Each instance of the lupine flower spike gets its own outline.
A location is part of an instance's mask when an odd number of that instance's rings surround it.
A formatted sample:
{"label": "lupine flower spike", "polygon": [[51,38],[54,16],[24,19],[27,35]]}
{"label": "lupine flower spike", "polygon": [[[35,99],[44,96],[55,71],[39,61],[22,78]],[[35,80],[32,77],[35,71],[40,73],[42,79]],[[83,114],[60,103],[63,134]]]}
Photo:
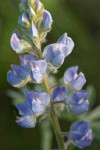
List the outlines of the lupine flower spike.
{"label": "lupine flower spike", "polygon": [[[80,115],[87,112],[89,108],[89,102],[86,97],[87,97],[87,92],[82,89],[86,81],[84,74],[82,72],[78,73],[78,66],[73,66],[68,68],[65,72],[63,77],[58,81],[61,81],[52,86],[49,85],[49,81],[50,75],[56,72],[62,66],[64,62],[66,57],[73,51],[74,45],[73,39],[69,37],[67,33],[65,33],[54,43],[47,45],[42,51],[42,45],[46,40],[47,33],[51,31],[53,20],[51,14],[46,10],[44,8],[43,4],[38,0],[21,0],[19,7],[21,12],[18,20],[18,24],[22,32],[21,31],[21,35],[18,30],[14,30],[11,36],[10,43],[12,48],[19,56],[20,64],[16,65],[12,64],[11,69],[7,74],[7,81],[13,86],[19,88],[28,84],[35,84],[33,85],[39,84],[38,86],[42,85],[41,91],[37,91],[33,90],[31,91],[25,92],[24,96],[25,96],[23,103],[20,103],[15,105],[18,110],[19,114],[16,118],[16,123],[20,126],[26,128],[34,128],[39,119],[45,115],[48,110],[49,115],[51,118],[57,139],[60,150],[66,150],[67,148],[64,140],[61,134],[61,131],[59,127],[57,112],[66,111],[66,108],[68,108],[70,113],[76,115]],[[68,141],[71,140],[74,145],[78,147],[83,148],[87,146],[90,146],[93,138],[92,131],[89,127],[89,123],[83,120],[78,120],[72,124],[68,133]],[[55,107],[58,105],[64,107],[60,111],[60,107]]]}

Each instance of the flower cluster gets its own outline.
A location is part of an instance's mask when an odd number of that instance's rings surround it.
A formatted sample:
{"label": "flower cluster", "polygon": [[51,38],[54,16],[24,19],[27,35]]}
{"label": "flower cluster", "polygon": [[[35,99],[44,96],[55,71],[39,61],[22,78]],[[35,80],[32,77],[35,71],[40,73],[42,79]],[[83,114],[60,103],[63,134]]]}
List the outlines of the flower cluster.
{"label": "flower cluster", "polygon": [[64,76],[61,81],[60,81],[63,86],[59,86],[59,85],[53,88],[52,91],[52,95],[51,93],[53,101],[61,101],[61,100],[66,104],[69,106],[70,111],[76,114],[81,114],[87,111],[88,111],[89,104],[88,100],[85,100],[85,98],[87,94],[88,93],[84,90],[81,90],[86,81],[86,80],[83,73],[79,72],[81,73],[77,74],[78,66],[74,66],[69,68],[65,71]]}
{"label": "flower cluster", "polygon": [[10,70],[7,74],[7,79],[9,83],[15,87],[19,87],[18,88],[23,86],[27,83],[29,82],[40,83],[42,82],[43,75],[46,71],[47,67],[47,65],[46,61],[42,60],[37,60],[37,58],[29,54],[24,54],[20,56],[20,66],[16,65],[11,65],[12,70]]}
{"label": "flower cluster", "polygon": [[[47,33],[51,30],[52,20],[51,14],[46,10],[44,8],[42,3],[38,0],[21,0],[20,7],[21,15],[19,16],[18,23],[24,35],[20,35],[16,29],[12,34],[10,42],[12,48],[16,53],[20,54],[19,58],[20,60],[20,65],[11,65],[12,70],[8,71],[7,75],[7,79],[10,84],[15,87],[19,88],[26,85],[29,82],[36,84],[44,84],[45,90],[48,86],[45,79],[48,79],[49,73],[52,73],[58,69],[63,64],[65,59],[72,51],[74,47],[74,43],[72,39],[65,33],[54,43],[46,46],[42,52],[41,46],[46,40]],[[65,71],[64,76],[60,79],[58,84],[54,87],[50,87],[50,90],[40,91],[42,92],[36,91],[30,91],[25,93],[25,98],[24,102],[20,104],[16,104],[16,107],[19,111],[20,116],[16,120],[17,124],[21,126],[26,128],[30,128],[35,127],[38,118],[45,114],[47,110],[51,111],[52,103],[54,108],[56,103],[60,103],[64,105],[63,109],[67,108],[73,113],[79,115],[88,111],[89,103],[87,99],[86,100],[87,92],[82,89],[86,81],[84,74],[81,72],[77,74],[78,66],[72,66]],[[92,132],[87,122],[83,121],[77,121],[71,125],[68,137],[70,139],[74,142],[76,146],[81,147],[85,147],[91,144],[92,138]]]}

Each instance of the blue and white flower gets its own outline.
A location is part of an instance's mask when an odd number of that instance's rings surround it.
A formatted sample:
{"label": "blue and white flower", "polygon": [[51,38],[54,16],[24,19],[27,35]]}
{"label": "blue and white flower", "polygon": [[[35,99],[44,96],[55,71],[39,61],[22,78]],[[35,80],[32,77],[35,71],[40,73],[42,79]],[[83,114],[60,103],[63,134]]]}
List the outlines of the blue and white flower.
{"label": "blue and white flower", "polygon": [[22,67],[17,65],[11,65],[12,70],[8,71],[7,76],[7,81],[12,85],[15,87],[18,87],[19,88],[23,86],[28,82],[30,81],[29,73]]}
{"label": "blue and white flower", "polygon": [[15,87],[18,87],[19,88],[23,86],[30,81],[31,81],[30,74],[31,69],[31,65],[30,62],[31,64],[34,60],[38,59],[36,57],[29,54],[25,54],[23,55],[22,55],[18,58],[20,58],[20,66],[16,65],[11,65],[12,70],[8,71],[7,76],[7,81],[12,85]]}
{"label": "blue and white flower", "polygon": [[83,148],[91,145],[91,143],[93,139],[92,131],[93,130],[89,129],[89,125],[88,122],[82,121],[77,121],[73,123],[70,128],[69,135],[69,139],[73,140],[74,144],[78,147]]}
{"label": "blue and white flower", "polygon": [[78,70],[78,66],[74,66],[69,68],[65,71],[64,76],[64,78],[63,79],[65,84],[71,87],[75,90],[81,90],[84,85],[86,82],[86,80],[84,75],[81,71],[78,75],[77,72]]}
{"label": "blue and white flower", "polygon": [[73,92],[67,99],[67,104],[68,104],[71,111],[76,114],[80,114],[79,115],[88,111],[89,105],[89,101],[87,100],[85,100],[85,98],[87,94],[87,92],[83,90],[79,90],[81,91]]}
{"label": "blue and white flower", "polygon": [[26,96],[24,103],[20,104],[17,104],[16,107],[19,111],[20,115],[22,115],[22,117],[18,117],[16,121],[17,123],[18,124],[23,127],[28,127],[26,128],[34,127],[36,122],[36,118],[41,115],[45,113],[46,110],[49,105],[50,101],[50,97],[49,94],[45,93],[46,92],[31,91],[26,93],[25,94],[25,98]]}
{"label": "blue and white flower", "polygon": [[[74,46],[74,44],[72,40],[71,39],[71,37],[70,40],[68,39],[70,38],[68,37],[64,38],[66,39],[66,42],[63,42],[63,40],[59,39],[58,38],[58,42],[53,44],[51,44],[45,47],[44,52],[43,50],[43,55],[44,59],[48,62],[49,65],[55,67],[59,68],[63,63],[66,56],[67,56],[71,53]],[[71,40],[71,42],[68,41],[70,41]]]}

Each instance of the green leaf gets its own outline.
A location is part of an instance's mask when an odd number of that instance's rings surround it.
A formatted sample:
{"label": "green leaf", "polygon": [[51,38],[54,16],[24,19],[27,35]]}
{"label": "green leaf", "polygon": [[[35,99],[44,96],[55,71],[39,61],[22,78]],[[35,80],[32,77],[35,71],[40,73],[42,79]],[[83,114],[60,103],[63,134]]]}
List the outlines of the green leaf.
{"label": "green leaf", "polygon": [[91,127],[93,131],[93,137],[97,139],[98,140],[100,140],[100,122],[99,121],[97,122],[91,123]]}
{"label": "green leaf", "polygon": [[88,85],[87,87],[87,91],[88,95],[87,93],[87,98],[89,101],[90,108],[94,105],[96,96],[96,92],[94,86],[92,85]]}
{"label": "green leaf", "polygon": [[86,119],[89,123],[90,122],[100,119],[100,106],[97,107],[92,111],[85,116],[85,121]]}

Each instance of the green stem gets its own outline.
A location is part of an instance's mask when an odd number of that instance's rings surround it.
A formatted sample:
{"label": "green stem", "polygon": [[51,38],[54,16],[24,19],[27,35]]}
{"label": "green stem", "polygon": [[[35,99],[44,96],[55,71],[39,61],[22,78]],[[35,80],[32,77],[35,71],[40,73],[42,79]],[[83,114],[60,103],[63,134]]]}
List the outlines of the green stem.
{"label": "green stem", "polygon": [[[56,115],[54,110],[54,106],[52,102],[52,98],[50,102],[51,107],[50,111],[51,115],[51,117],[53,125],[55,132],[55,133],[58,143],[60,150],[66,150],[64,143],[64,142],[63,138],[61,134],[61,130],[59,124],[58,119]],[[46,92],[50,94],[50,89],[48,83],[48,81],[45,73],[43,80],[43,84]]]}
{"label": "green stem", "polygon": [[[59,124],[58,119],[55,113],[54,106],[51,98],[50,103],[50,107],[51,105],[50,110],[51,118],[53,126],[57,140],[60,150],[67,150],[65,146],[63,138],[61,134],[61,130]],[[47,78],[47,74],[45,73],[43,77],[43,85],[45,90],[49,95],[51,93],[48,82]],[[39,49],[38,47],[38,55],[39,59],[42,59],[41,49],[41,46],[37,46],[40,47]]]}

